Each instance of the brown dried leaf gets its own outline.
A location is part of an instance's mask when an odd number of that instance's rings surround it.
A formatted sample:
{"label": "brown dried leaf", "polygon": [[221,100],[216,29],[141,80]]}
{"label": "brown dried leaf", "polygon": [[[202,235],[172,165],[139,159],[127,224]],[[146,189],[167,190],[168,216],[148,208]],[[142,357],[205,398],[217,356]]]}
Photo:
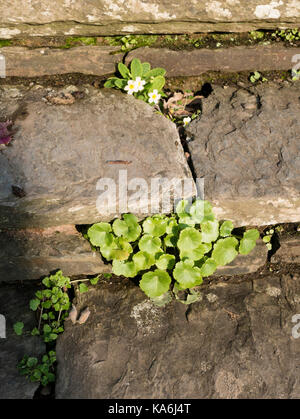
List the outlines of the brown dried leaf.
{"label": "brown dried leaf", "polygon": [[69,313],[69,316],[65,319],[67,320],[71,320],[73,324],[75,324],[77,319],[78,312],[75,306],[75,305],[72,304],[72,308]]}
{"label": "brown dried leaf", "polygon": [[77,322],[77,323],[82,324],[84,324],[87,320],[90,314],[90,311],[88,307],[87,308],[83,310]]}

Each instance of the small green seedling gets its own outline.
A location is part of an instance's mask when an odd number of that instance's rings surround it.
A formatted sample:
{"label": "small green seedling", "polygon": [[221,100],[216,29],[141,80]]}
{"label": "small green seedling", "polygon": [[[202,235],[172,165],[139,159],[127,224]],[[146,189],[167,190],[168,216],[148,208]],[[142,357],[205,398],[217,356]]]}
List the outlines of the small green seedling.
{"label": "small green seedling", "polygon": [[272,245],[271,241],[274,233],[274,229],[270,229],[266,231],[265,234],[262,239],[264,243],[265,243],[268,250],[270,251],[272,249]]}
{"label": "small green seedling", "polygon": [[259,81],[266,82],[267,80],[266,78],[261,75],[262,74],[257,71],[254,72],[254,73],[250,75],[250,81],[253,83],[255,83]]}

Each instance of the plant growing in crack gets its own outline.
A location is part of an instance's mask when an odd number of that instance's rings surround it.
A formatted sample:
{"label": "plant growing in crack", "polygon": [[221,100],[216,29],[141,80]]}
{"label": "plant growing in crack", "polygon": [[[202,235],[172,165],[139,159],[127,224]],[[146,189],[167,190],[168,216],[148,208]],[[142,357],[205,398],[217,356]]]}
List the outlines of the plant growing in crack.
{"label": "plant growing in crack", "polygon": [[120,77],[110,77],[103,86],[107,88],[117,88],[131,95],[152,105],[159,105],[160,99],[166,95],[163,92],[163,88],[165,84],[165,77],[166,71],[162,68],[154,68],[153,70],[148,62],[143,63],[135,57],[128,68],[124,63],[118,63],[118,73]]}
{"label": "plant growing in crack", "polygon": [[[18,365],[18,368],[21,374],[33,382],[40,382],[43,387],[55,381],[55,369],[56,355],[54,350],[56,340],[60,334],[64,332],[64,321],[70,319],[73,323],[84,324],[88,319],[90,312],[87,307],[78,317],[77,309],[74,304],[70,312],[71,303],[68,291],[73,286],[78,286],[79,292],[83,293],[89,290],[85,282],[89,282],[95,286],[99,280],[99,276],[91,279],[70,280],[70,278],[63,275],[62,271],[58,270],[55,274],[43,279],[42,283],[44,288],[35,292],[35,298],[31,299],[29,303],[30,309],[37,313],[37,326],[30,331],[24,331],[24,322],[16,322],[13,326],[14,331],[18,336],[25,335],[40,336],[46,344],[48,351],[42,358],[40,362],[36,357],[25,355]],[[74,320],[74,311],[77,317]]]}
{"label": "plant growing in crack", "polygon": [[112,262],[112,270],[115,275],[139,279],[140,287],[151,300],[159,306],[169,302],[173,296],[180,298],[180,291],[186,291],[188,296],[184,301],[189,303],[194,302],[198,299],[198,288],[202,283],[204,278],[213,274],[219,266],[225,265],[233,261],[238,254],[246,255],[254,248],[260,233],[255,229],[248,230],[241,236],[232,233],[234,227],[231,221],[225,221],[220,224],[216,219],[213,213],[211,204],[207,201],[197,200],[190,205],[188,201],[184,200],[178,203],[175,214],[168,215],[158,214],[148,217],[140,223],[134,214],[124,214],[122,219],[117,218],[112,223],[100,222],[90,227],[87,234],[92,245],[98,248],[105,259]]}

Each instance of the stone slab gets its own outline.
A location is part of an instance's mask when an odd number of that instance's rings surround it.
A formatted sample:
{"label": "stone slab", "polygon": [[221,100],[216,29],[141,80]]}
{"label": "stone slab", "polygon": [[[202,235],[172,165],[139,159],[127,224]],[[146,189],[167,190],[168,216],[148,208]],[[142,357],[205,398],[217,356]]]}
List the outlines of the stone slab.
{"label": "stone slab", "polygon": [[262,46],[248,47],[242,46],[219,49],[209,49],[203,48],[190,51],[175,51],[164,48],[163,49],[146,47],[137,49],[129,53],[126,58],[127,64],[135,57],[144,62],[148,62],[154,67],[162,67],[166,69],[168,77],[189,76],[195,76],[210,71],[236,72],[245,71],[291,70],[294,65],[292,59],[296,54],[300,54],[300,48],[287,48],[280,46],[272,45],[268,46],[260,45]]}
{"label": "stone slab", "polygon": [[6,338],[0,338],[0,399],[32,399],[36,390],[37,390],[40,384],[30,382],[24,377],[20,376],[17,369],[17,365],[24,355],[33,356],[39,358],[46,352],[45,346],[40,337],[34,337],[29,335],[17,336],[13,329],[13,325],[17,322],[24,322],[24,331],[31,331],[36,325],[35,315],[29,308],[29,302],[33,297],[36,290],[33,286],[22,286],[14,287],[1,285],[0,290],[0,314],[6,317]]}
{"label": "stone slab", "polygon": [[300,233],[295,236],[285,238],[284,240],[280,240],[280,247],[272,257],[271,260],[274,263],[287,263],[300,264]]}
{"label": "stone slab", "polygon": [[300,20],[300,5],[298,0],[289,0],[265,2],[258,0],[250,0],[246,3],[238,0],[202,1],[191,1],[187,8],[186,2],[181,1],[173,2],[157,0],[130,0],[126,2],[119,0],[112,2],[108,0],[100,0],[88,2],[84,0],[54,0],[50,3],[33,0],[3,0],[0,6],[0,38],[8,38],[27,36],[92,35],[113,35],[127,33],[184,33],[214,31],[246,31],[259,28],[298,27]]}
{"label": "stone slab", "polygon": [[[282,46],[274,45],[266,46],[260,45],[253,47],[235,47],[215,49],[209,49],[203,48],[190,51],[175,51],[164,48],[139,48],[129,53],[126,58],[127,65],[135,56],[144,62],[148,62],[154,67],[164,67],[167,72],[167,77],[190,76],[196,76],[209,71],[237,72],[244,71],[290,70],[293,65],[292,58],[300,53],[300,48],[286,48]],[[98,46],[83,46],[66,49],[42,48],[33,49],[22,47],[5,47],[1,49],[1,54],[6,58],[6,77],[39,77],[47,75],[78,73],[89,75],[102,76],[114,73],[118,62],[122,61],[123,53],[116,53],[120,47]]]}
{"label": "stone slab", "polygon": [[115,73],[116,68],[116,64],[122,60],[124,54],[116,53],[119,49],[118,47],[100,46],[102,47],[92,46],[84,46],[67,49],[37,48],[32,49],[21,47],[5,47],[0,50],[1,54],[5,57],[6,65],[6,77],[38,77],[48,75],[75,73],[81,73],[81,74],[102,76]]}
{"label": "stone slab", "polygon": [[266,225],[290,222],[300,222],[300,119],[299,86],[281,86],[269,84],[247,89],[230,87],[226,88],[216,87],[208,98],[203,100],[201,117],[191,123],[188,129],[188,134],[191,138],[189,148],[196,176],[204,180],[204,196],[214,204],[215,212],[219,219],[231,219],[237,225]]}
{"label": "stone slab", "polygon": [[108,283],[102,282],[74,302],[79,310],[89,307],[90,317],[84,325],[66,323],[66,330],[57,342],[58,372],[55,395],[59,399],[84,398],[95,399],[164,399],[223,398],[227,399],[250,398],[300,398],[299,366],[300,350],[298,339],[292,337],[292,316],[300,311],[300,277],[295,276],[265,277],[253,281],[229,282],[218,282],[203,288],[202,301],[187,307],[177,301],[161,308],[152,305],[142,292],[129,280],[113,280]]}
{"label": "stone slab", "polygon": [[[92,224],[101,220],[110,220],[124,212],[132,212],[143,215],[153,212],[169,212],[174,208],[172,199],[165,201],[168,193],[181,197],[192,197],[195,193],[194,182],[186,160],[176,127],[172,122],[160,115],[149,105],[139,100],[111,89],[98,90],[87,86],[73,94],[34,89],[13,99],[0,98],[1,106],[4,110],[6,101],[12,110],[13,103],[17,104],[14,114],[9,118],[14,120],[14,138],[10,145],[2,149],[0,155],[0,228],[35,228],[74,224]],[[182,191],[172,188],[171,179],[186,180],[186,188]],[[161,193],[153,194],[152,181],[157,185]],[[14,192],[13,185],[20,189],[21,195]],[[126,180],[128,184],[128,192],[126,196]],[[109,186],[105,199],[103,194]],[[58,105],[52,103],[71,103]]]}
{"label": "stone slab", "polygon": [[38,279],[50,273],[59,269],[67,276],[78,275],[94,275],[104,272],[111,272],[111,265],[105,265],[99,253],[92,251],[91,247],[87,240],[76,230],[74,226],[60,226],[43,230],[32,229],[30,230],[8,230],[0,232],[0,282],[11,282]]}

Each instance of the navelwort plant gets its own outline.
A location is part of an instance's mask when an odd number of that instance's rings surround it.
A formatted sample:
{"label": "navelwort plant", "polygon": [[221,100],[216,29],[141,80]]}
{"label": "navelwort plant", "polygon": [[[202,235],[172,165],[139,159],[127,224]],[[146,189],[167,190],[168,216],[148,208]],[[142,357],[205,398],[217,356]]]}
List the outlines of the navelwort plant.
{"label": "navelwort plant", "polygon": [[165,77],[166,71],[162,68],[155,68],[153,70],[148,62],[141,63],[140,59],[134,58],[129,67],[122,63],[118,63],[118,72],[121,77],[111,77],[105,82],[104,87],[109,88],[116,88],[124,91],[133,96],[150,104],[155,105],[159,104],[161,97],[166,97],[162,90],[165,84]]}
{"label": "navelwort plant", "polygon": [[186,199],[178,203],[175,214],[167,215],[159,214],[148,217],[140,223],[134,214],[124,214],[122,219],[115,219],[112,223],[102,222],[95,224],[88,229],[87,235],[92,245],[98,248],[105,259],[112,262],[112,270],[115,275],[140,279],[139,286],[151,300],[157,303],[168,302],[172,293],[176,295],[183,290],[191,290],[190,302],[196,301],[192,297],[197,286],[201,285],[204,277],[212,275],[219,266],[227,265],[239,254],[246,255],[254,248],[260,233],[255,229],[247,230],[241,237],[232,233],[234,227],[231,221],[218,222],[214,216],[211,205],[208,201],[196,200],[191,206]]}

